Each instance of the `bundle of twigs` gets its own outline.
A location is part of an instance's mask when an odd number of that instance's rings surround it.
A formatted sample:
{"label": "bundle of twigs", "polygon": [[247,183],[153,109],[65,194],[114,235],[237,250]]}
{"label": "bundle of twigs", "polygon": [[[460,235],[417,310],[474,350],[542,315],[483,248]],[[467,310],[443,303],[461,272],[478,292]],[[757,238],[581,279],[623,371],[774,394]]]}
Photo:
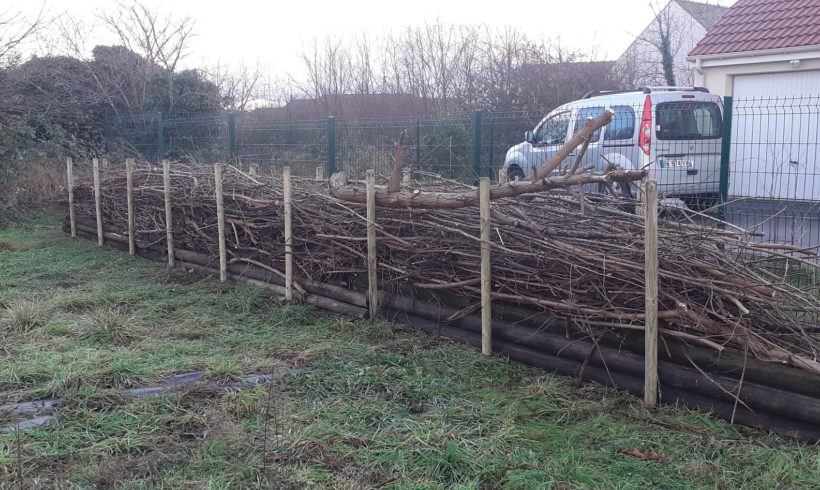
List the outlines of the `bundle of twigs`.
{"label": "bundle of twigs", "polygon": [[[494,299],[536,307],[588,327],[642,328],[644,317],[644,222],[620,201],[602,194],[584,194],[562,187],[547,193],[497,199],[492,202],[492,287]],[[819,372],[820,331],[813,321],[820,307],[817,297],[794,286],[765,267],[766,261],[786,260],[801,267],[814,268],[806,252],[749,242],[747,232],[729,227],[725,229],[679,216],[659,220],[660,311],[661,333],[679,336],[719,349],[728,344],[761,358]],[[470,297],[478,308],[480,265],[479,217],[476,207],[412,208],[383,205],[377,208],[379,274],[386,290],[409,284],[416,290],[430,290]],[[293,179],[293,237],[297,290],[299,278],[354,285],[366,272],[366,225],[364,204],[335,197],[327,182]],[[280,177],[250,175],[227,166],[223,185],[229,262],[253,264],[279,274],[284,255],[282,185]],[[175,246],[213,256],[218,250],[213,168],[173,165],[171,174]],[[162,170],[143,164],[135,169],[136,238],[143,247],[164,247],[165,229]],[[109,171],[102,179],[102,206],[106,230],[126,234],[126,179],[123,171]],[[91,182],[79,182],[74,194],[78,216],[90,221],[95,217]],[[404,195],[436,194],[437,189],[403,189]],[[364,194],[361,182],[343,187],[357,196]],[[474,195],[476,191],[466,185],[454,193]]]}

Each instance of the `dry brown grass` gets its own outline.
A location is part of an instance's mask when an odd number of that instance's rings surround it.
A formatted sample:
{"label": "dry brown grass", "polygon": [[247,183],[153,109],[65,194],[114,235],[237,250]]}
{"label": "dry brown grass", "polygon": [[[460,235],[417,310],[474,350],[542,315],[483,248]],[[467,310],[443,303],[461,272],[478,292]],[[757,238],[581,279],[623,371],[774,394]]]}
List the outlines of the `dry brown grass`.
{"label": "dry brown grass", "polygon": [[45,325],[51,317],[51,305],[43,301],[37,300],[14,300],[7,304],[3,310],[2,315],[2,325],[8,329],[16,333],[27,332]]}

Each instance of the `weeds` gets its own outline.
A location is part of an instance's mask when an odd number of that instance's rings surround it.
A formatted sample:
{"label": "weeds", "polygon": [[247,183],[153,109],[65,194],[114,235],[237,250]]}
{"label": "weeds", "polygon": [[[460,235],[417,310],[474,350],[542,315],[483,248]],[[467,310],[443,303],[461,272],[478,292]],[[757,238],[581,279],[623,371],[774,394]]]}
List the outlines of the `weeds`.
{"label": "weeds", "polygon": [[51,317],[51,305],[46,302],[38,300],[14,300],[7,304],[4,309],[3,316],[3,322],[7,328],[16,333],[25,333],[45,325]]}
{"label": "weeds", "polygon": [[138,333],[132,328],[136,321],[134,315],[129,315],[117,308],[106,307],[92,311],[88,319],[88,329],[81,335],[81,339],[99,344],[122,345],[126,345],[139,336]]}

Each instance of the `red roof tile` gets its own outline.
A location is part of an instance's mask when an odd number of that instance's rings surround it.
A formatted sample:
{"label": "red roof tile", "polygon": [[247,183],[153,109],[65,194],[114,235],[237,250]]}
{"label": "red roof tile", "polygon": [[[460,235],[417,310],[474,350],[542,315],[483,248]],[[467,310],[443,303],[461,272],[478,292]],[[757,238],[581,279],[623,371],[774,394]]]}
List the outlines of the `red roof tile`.
{"label": "red roof tile", "polygon": [[691,52],[690,56],[729,53],[804,46],[820,45],[820,0],[738,0],[736,4],[713,26]]}

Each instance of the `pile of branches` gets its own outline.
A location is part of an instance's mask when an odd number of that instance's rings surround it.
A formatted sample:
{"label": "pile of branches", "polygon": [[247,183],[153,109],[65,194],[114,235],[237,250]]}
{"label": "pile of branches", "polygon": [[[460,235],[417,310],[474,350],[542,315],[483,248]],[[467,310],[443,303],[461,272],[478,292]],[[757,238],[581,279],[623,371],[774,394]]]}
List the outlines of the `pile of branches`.
{"label": "pile of branches", "polygon": [[[491,210],[492,288],[494,300],[537,308],[590,330],[644,328],[644,221],[620,198],[578,191],[572,184],[636,179],[643,173],[614,170],[600,174],[566,172],[559,177],[494,186]],[[820,330],[815,321],[820,304],[815,294],[797,288],[772,272],[766,262],[786,260],[801,267],[814,268],[809,252],[778,246],[750,242],[746,231],[677,216],[662,215],[659,226],[659,316],[662,334],[678,337],[720,350],[729,345],[764,360],[782,363],[819,373]],[[470,299],[465,315],[480,307],[480,228],[476,188],[450,183],[420,187],[407,184],[398,192],[388,192],[394,181],[378,188],[376,213],[379,275],[383,290],[411,290],[458,295]],[[293,182],[293,242],[296,289],[301,278],[356,287],[367,275],[366,226],[363,183],[334,179],[329,182],[295,178]],[[283,275],[283,184],[281,178],[248,174],[226,166],[223,186],[229,263],[247,263]],[[216,256],[218,252],[215,188],[212,168],[173,165],[171,175],[175,248]],[[136,238],[140,247],[163,249],[166,244],[162,170],[145,164],[135,167]],[[106,231],[127,234],[126,181],[124,171],[108,171],[102,178],[102,208]],[[82,180],[74,191],[78,219],[93,223],[95,215],[92,183]],[[547,187],[551,191],[532,194],[518,191],[535,186]]]}

